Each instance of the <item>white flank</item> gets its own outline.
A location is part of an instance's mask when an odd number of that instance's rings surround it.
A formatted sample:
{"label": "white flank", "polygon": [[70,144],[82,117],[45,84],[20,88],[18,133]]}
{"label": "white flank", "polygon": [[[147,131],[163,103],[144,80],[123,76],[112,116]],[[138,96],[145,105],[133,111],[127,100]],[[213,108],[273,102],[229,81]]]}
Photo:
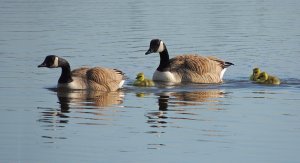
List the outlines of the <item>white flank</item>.
{"label": "white flank", "polygon": [[223,77],[225,72],[227,68],[225,68],[221,71],[220,75],[220,79],[223,80]]}
{"label": "white flank", "polygon": [[122,80],[119,84],[119,88],[122,88],[123,84],[124,84],[125,80]]}
{"label": "white flank", "polygon": [[159,47],[157,51],[159,53],[163,51],[164,51],[164,46],[162,45],[164,45],[163,41],[160,41],[160,43]]}
{"label": "white flank", "polygon": [[58,57],[55,57],[54,63],[51,65],[51,68],[57,68],[58,66]]}
{"label": "white flank", "polygon": [[175,82],[179,82],[181,81],[176,81],[174,76],[175,75],[168,71],[166,72],[161,72],[156,70],[153,75],[153,80],[157,81],[172,82],[177,83]]}

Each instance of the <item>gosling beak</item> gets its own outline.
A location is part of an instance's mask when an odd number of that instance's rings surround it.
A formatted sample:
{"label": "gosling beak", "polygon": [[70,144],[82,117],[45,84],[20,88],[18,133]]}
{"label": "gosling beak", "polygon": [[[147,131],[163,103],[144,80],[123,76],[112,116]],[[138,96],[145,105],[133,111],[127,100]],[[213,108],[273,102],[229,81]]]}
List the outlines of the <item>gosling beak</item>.
{"label": "gosling beak", "polygon": [[149,50],[144,54],[147,55],[153,53],[153,51],[150,47]]}
{"label": "gosling beak", "polygon": [[41,63],[43,64],[38,65],[38,68],[43,67],[47,67],[45,63]]}

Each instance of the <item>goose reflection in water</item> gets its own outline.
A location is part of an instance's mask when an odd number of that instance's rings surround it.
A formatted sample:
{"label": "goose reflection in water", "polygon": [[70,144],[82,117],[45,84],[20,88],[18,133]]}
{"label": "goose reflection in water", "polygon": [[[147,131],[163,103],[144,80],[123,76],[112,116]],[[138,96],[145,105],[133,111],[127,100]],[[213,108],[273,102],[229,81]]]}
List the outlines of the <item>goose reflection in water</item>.
{"label": "goose reflection in water", "polygon": [[[187,92],[165,92],[157,94],[158,98],[158,111],[150,112],[147,113],[146,116],[148,119],[147,123],[150,124],[150,127],[158,128],[162,128],[167,127],[166,125],[170,119],[193,120],[197,120],[201,121],[200,116],[194,116],[198,114],[196,110],[203,107],[207,108],[211,110],[220,110],[221,100],[225,95],[224,91],[218,90],[197,90],[199,91]],[[151,134],[155,131],[150,131]]]}
{"label": "goose reflection in water", "polygon": [[224,97],[225,92],[218,90],[199,90],[201,91],[187,92],[169,92],[156,94],[159,96],[158,101],[159,106],[159,110],[166,111],[170,103],[173,107],[184,106],[189,106],[202,105],[205,103],[216,103],[220,102],[220,98]]}
{"label": "goose reflection in water", "polygon": [[[54,108],[50,108],[38,107],[43,110],[41,112],[43,117],[38,121],[49,123],[59,124],[62,123],[68,123],[70,117],[69,113],[71,112],[71,108],[75,110],[75,112],[89,113],[98,116],[105,116],[103,112],[98,109],[103,108],[111,107],[119,105],[123,103],[124,94],[122,91],[114,92],[87,91],[76,90],[72,91],[62,91],[54,89],[49,89],[52,91],[57,93],[58,101],[59,99],[60,109]],[[88,115],[82,114],[82,119]],[[83,111],[78,111],[78,109],[81,110]],[[89,109],[90,111],[85,110]],[[76,117],[79,118],[81,117]]]}
{"label": "goose reflection in water", "polygon": [[57,95],[61,106],[61,111],[70,109],[70,106],[78,107],[82,107],[83,109],[98,108],[107,107],[115,105],[119,105],[123,103],[124,94],[122,91],[112,92],[91,91],[83,91],[80,90],[76,91],[57,91]]}
{"label": "goose reflection in water", "polygon": [[[109,117],[110,115],[109,110],[103,110],[103,108],[108,108],[112,107],[117,106],[123,103],[124,93],[121,91],[115,92],[83,91],[79,90],[69,91],[62,91],[54,89],[49,89],[56,93],[60,104],[60,108],[41,107],[37,108],[40,109],[41,117],[38,121],[43,123],[40,124],[46,131],[52,130],[56,132],[60,129],[63,129],[70,121],[74,121],[72,123],[87,125],[102,125],[111,119]],[[47,139],[46,143],[52,143],[59,139],[68,139],[61,137],[53,136],[51,132],[47,132],[49,135],[43,135],[40,137]],[[69,114],[72,112],[74,114]],[[76,114],[76,116],[73,115]]]}

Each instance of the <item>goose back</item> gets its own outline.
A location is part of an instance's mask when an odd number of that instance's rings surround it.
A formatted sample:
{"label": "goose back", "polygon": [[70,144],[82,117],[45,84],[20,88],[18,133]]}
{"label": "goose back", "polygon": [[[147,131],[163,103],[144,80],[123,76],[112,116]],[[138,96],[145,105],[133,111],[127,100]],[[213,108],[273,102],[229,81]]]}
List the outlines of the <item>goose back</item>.
{"label": "goose back", "polygon": [[221,73],[224,68],[226,68],[226,66],[225,62],[215,57],[206,57],[193,54],[186,54],[188,55],[184,55],[173,57],[175,58],[170,59],[170,72],[173,73],[177,82],[185,82],[204,83],[218,83],[222,82]]}
{"label": "goose back", "polygon": [[86,73],[87,81],[89,88],[90,89],[94,90],[107,91],[115,91],[120,88],[124,81],[124,75],[121,71],[116,69],[112,69],[100,67],[96,67],[94,68],[88,69]]}
{"label": "goose back", "polygon": [[122,85],[124,81],[123,76],[124,74],[119,70],[100,67],[88,68],[90,67],[83,67],[75,69],[71,72],[73,80],[71,83],[58,84],[59,89],[60,88],[75,89],[84,89],[102,91],[115,91],[119,89]]}

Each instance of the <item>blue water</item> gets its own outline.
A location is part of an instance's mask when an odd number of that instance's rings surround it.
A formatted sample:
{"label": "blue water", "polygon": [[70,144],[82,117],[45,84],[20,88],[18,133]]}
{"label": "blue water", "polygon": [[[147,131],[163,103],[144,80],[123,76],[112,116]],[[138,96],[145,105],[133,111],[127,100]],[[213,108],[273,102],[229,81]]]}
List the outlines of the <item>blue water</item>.
{"label": "blue water", "polygon": [[[300,1],[296,0],[281,1],[277,0],[196,0],[186,1],[174,0],[170,1],[106,0],[71,1],[3,0],[0,3],[0,152],[0,162],[188,162],[299,162],[300,140],[300,73],[299,68],[300,54]],[[171,56],[194,53],[206,55],[213,55],[236,64],[227,70],[223,84],[217,85],[186,84],[173,86],[160,85],[150,88],[140,88],[131,86],[137,73],[142,72],[151,77],[159,62],[159,56],[155,54],[144,56],[152,38],[160,38],[165,42]],[[55,88],[61,69],[38,69],[37,65],[43,61],[45,56],[52,54],[58,55],[68,60],[73,68],[84,66],[101,66],[121,69],[128,77],[123,89],[117,92],[105,93],[88,93],[80,91],[57,92]],[[253,67],[258,67],[282,79],[282,84],[278,86],[257,85],[247,80]]]}

